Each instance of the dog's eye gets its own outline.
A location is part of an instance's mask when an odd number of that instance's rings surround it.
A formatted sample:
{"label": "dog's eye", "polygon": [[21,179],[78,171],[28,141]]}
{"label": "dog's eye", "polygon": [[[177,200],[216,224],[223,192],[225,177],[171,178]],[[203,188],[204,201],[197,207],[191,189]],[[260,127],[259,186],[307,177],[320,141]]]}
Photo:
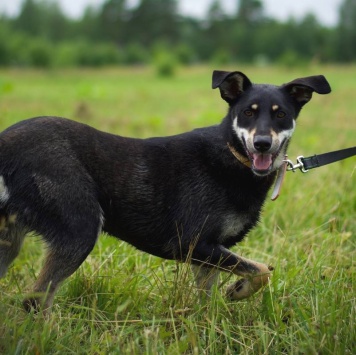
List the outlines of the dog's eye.
{"label": "dog's eye", "polygon": [[252,110],[248,110],[248,109],[244,111],[245,116],[250,117],[254,116],[253,115],[253,111]]}
{"label": "dog's eye", "polygon": [[284,118],[286,115],[286,113],[282,111],[280,111],[277,113],[277,117],[280,118]]}

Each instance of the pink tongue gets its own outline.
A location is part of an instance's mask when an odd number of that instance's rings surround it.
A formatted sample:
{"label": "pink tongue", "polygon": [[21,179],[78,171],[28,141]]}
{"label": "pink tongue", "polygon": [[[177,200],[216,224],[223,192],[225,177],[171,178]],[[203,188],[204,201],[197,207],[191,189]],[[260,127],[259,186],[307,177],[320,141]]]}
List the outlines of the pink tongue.
{"label": "pink tongue", "polygon": [[270,154],[253,154],[253,164],[255,169],[258,170],[267,170],[270,166],[272,163],[272,155]]}

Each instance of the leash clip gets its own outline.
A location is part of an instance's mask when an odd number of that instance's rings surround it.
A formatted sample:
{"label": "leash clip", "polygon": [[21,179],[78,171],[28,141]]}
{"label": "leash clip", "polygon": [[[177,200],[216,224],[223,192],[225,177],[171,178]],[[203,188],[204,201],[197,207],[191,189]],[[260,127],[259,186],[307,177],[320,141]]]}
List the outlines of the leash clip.
{"label": "leash clip", "polygon": [[287,171],[291,171],[295,172],[297,168],[298,169],[302,172],[305,173],[309,171],[309,170],[305,168],[303,161],[304,156],[298,156],[296,160],[297,160],[297,164],[293,164],[292,160],[286,159],[283,161],[287,163]]}

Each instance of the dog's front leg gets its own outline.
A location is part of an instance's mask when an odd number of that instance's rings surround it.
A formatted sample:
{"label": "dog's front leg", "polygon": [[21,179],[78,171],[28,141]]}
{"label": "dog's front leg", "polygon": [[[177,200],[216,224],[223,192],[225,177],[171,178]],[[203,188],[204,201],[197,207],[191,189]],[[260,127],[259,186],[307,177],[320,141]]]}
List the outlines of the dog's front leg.
{"label": "dog's front leg", "polygon": [[[273,268],[264,264],[255,261],[240,257],[238,257],[240,260],[239,264],[232,271],[236,274],[244,278],[238,280],[234,283],[229,286],[226,293],[229,298],[233,300],[241,300],[249,297],[259,290],[262,287],[268,284]],[[245,268],[246,264],[250,270],[254,269],[254,271],[247,271]]]}
{"label": "dog's front leg", "polygon": [[219,278],[220,270],[216,268],[208,267],[207,267],[203,265],[198,265],[192,264],[191,267],[195,280],[197,288],[199,292],[201,297],[203,298],[207,296],[210,296],[213,285],[217,283]]}
{"label": "dog's front leg", "polygon": [[204,267],[217,268],[221,270],[227,271],[229,270],[235,274],[242,277],[244,277],[228,287],[227,292],[228,297],[235,300],[240,300],[249,297],[259,290],[259,289],[267,284],[270,277],[272,268],[264,264],[238,256],[221,245],[215,245],[202,242],[195,246],[192,256],[193,263],[198,264],[203,264]]}

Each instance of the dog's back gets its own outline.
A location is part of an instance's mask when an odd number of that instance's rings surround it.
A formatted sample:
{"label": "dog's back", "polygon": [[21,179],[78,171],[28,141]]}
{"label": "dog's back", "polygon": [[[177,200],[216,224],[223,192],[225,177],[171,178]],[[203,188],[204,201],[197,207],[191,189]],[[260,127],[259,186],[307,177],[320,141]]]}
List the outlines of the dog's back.
{"label": "dog's back", "polygon": [[[61,230],[73,228],[79,242],[87,243],[91,235],[101,227],[110,234],[126,241],[140,249],[161,257],[184,259],[194,238],[198,235],[208,241],[219,240],[228,247],[243,237],[245,227],[250,227],[256,222],[259,210],[274,176],[264,180],[254,176],[251,171],[243,169],[228,150],[223,138],[220,126],[208,127],[172,137],[154,138],[143,140],[114,136],[66,119],[51,117],[40,117],[22,122],[0,134],[4,149],[0,149],[1,161],[7,161],[6,165],[0,165],[0,173],[8,193],[8,199],[3,199],[2,206],[8,215],[16,215],[17,223],[44,236],[51,243],[66,245],[68,236],[57,236],[56,231],[61,224]],[[236,204],[236,198],[245,200],[245,204]],[[19,145],[25,148],[18,154]]]}

